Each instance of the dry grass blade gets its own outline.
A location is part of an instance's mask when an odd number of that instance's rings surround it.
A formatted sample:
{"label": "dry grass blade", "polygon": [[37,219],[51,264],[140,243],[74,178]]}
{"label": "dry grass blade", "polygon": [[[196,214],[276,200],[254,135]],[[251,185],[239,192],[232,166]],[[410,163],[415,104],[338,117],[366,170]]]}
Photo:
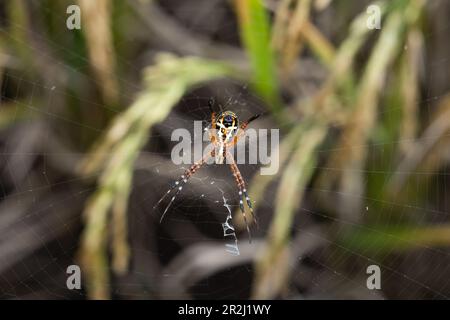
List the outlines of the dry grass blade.
{"label": "dry grass blade", "polygon": [[338,168],[333,175],[327,174],[322,175],[321,180],[321,184],[328,190],[336,178],[340,183],[340,190],[343,195],[348,195],[349,197],[344,196],[341,211],[346,213],[353,212],[358,208],[361,197],[353,196],[363,190],[362,179],[363,164],[368,150],[366,145],[376,121],[376,109],[378,102],[379,94],[382,88],[384,78],[388,70],[388,67],[395,57],[400,47],[402,32],[404,24],[400,12],[394,12],[388,18],[381,35],[374,49],[362,78],[361,83],[353,110],[343,131],[337,147],[330,157],[328,167]]}
{"label": "dry grass blade", "polygon": [[276,17],[281,20],[274,23],[277,27],[274,33],[272,42],[279,54],[281,69],[285,75],[291,68],[293,62],[300,53],[303,46],[303,34],[302,30],[306,22],[308,22],[311,8],[311,0],[300,0],[295,2],[295,8],[290,19],[286,19],[286,15],[289,15],[288,5],[292,2],[288,1],[281,3],[279,8],[280,12]]}
{"label": "dry grass blade", "polygon": [[295,212],[301,202],[307,184],[312,174],[315,161],[315,149],[323,140],[327,132],[327,127],[321,123],[313,122],[311,125],[303,124],[304,131],[292,156],[283,173],[276,197],[276,213],[270,228],[268,238],[268,246],[256,263],[256,273],[252,297],[256,299],[262,299],[273,298],[281,290],[285,283],[288,274],[289,252],[289,234]]}
{"label": "dry grass blade", "polygon": [[283,40],[285,39],[286,25],[288,24],[289,16],[289,12],[292,0],[281,0],[277,6],[274,19],[271,38],[271,44],[276,52],[280,52],[283,46]]}
{"label": "dry grass blade", "polygon": [[78,0],[82,13],[83,25],[82,29],[86,37],[90,63],[97,83],[102,94],[103,100],[106,104],[112,105],[117,103],[118,93],[118,83],[115,70],[116,66],[111,29],[111,8],[113,2],[106,0]]}
{"label": "dry grass blade", "polygon": [[311,4],[309,0],[298,3],[292,18],[290,12],[290,7],[292,4],[292,0],[284,0],[279,3],[276,11],[274,24],[272,32],[272,45],[275,51],[280,55],[281,65],[284,71],[288,71],[288,67],[292,64],[293,60],[300,54],[303,42],[306,42],[323,63],[328,66],[331,65],[335,54],[333,46],[311,22],[309,18]]}
{"label": "dry grass blade", "polygon": [[325,10],[328,6],[329,7],[332,1],[333,0],[315,0],[314,4],[314,8],[319,11]]}
{"label": "dry grass blade", "polygon": [[98,189],[89,200],[84,213],[85,217],[85,228],[83,232],[79,256],[86,274],[88,297],[95,299],[109,299],[107,244],[109,225],[109,210],[113,211],[112,228],[113,234],[113,270],[122,273],[126,272],[128,251],[126,240],[126,212],[132,172],[135,160],[140,150],[147,140],[148,131],[155,124],[166,118],[172,108],[190,88],[206,81],[230,75],[236,76],[236,72],[223,63],[193,58],[177,58],[171,55],[162,55],[155,66],[146,69],[145,76],[145,88],[134,103],[114,120],[110,128],[81,166],[82,173],[88,176],[102,168],[98,184]]}
{"label": "dry grass blade", "polygon": [[[354,61],[354,57],[370,34],[371,30],[366,26],[367,16],[366,11],[356,17],[351,24],[350,29],[350,33],[349,35],[340,46],[334,62],[332,72],[329,79],[330,85],[335,85],[336,81],[340,81],[352,67]],[[377,2],[373,4],[380,8],[380,12],[383,16],[386,11],[386,4],[383,2]],[[333,86],[329,89],[335,88]]]}
{"label": "dry grass blade", "polygon": [[[355,56],[362,46],[369,35],[370,31],[366,25],[367,16],[365,12],[355,18],[351,24],[350,29],[350,34],[340,46],[335,54],[330,44],[320,44],[321,40],[312,40],[316,37],[312,37],[310,44],[312,47],[320,45],[324,47],[317,56],[323,56],[322,61],[326,63],[333,55],[333,60],[331,64],[331,72],[326,81],[317,94],[313,97],[312,101],[307,101],[307,103],[299,103],[297,107],[302,113],[328,123],[343,122],[347,117],[348,111],[343,108],[340,102],[339,94],[338,90],[343,83],[347,83],[351,74],[353,64]],[[376,4],[380,9],[382,15],[386,10],[386,6],[384,2],[377,2]]]}
{"label": "dry grass blade", "polygon": [[393,194],[397,194],[403,188],[411,173],[419,167],[425,167],[429,173],[448,162],[448,147],[450,144],[449,138],[450,134],[450,96],[446,95],[440,104],[432,122],[426,129],[420,138],[416,141],[412,147],[410,146],[406,155],[397,168],[395,176],[391,179],[389,191]]}
{"label": "dry grass blade", "polygon": [[300,31],[306,42],[324,65],[329,66],[333,65],[335,57],[335,49],[331,43],[314,25],[310,20],[303,22],[303,26]]}
{"label": "dry grass blade", "polygon": [[410,144],[416,136],[418,128],[418,106],[417,101],[419,101],[419,72],[423,42],[422,35],[417,29],[414,29],[408,33],[406,51],[402,58],[401,65],[401,92],[403,101],[402,106],[402,119],[400,125],[400,131],[399,135],[400,149],[401,154],[406,154]]}
{"label": "dry grass blade", "polygon": [[311,0],[297,0],[297,5],[292,17],[291,22],[287,29],[286,38],[284,42],[284,47],[282,52],[281,63],[282,70],[288,71],[292,65],[294,61],[300,54],[303,46],[303,42],[302,31],[306,22],[308,22],[310,14],[311,6]]}
{"label": "dry grass blade", "polygon": [[28,33],[30,22],[28,16],[29,13],[26,2],[22,0],[10,1],[6,3],[6,9],[10,20],[14,22],[9,26],[8,37],[2,38],[3,47],[7,45],[11,47],[15,55],[19,57],[23,67],[30,68],[31,73],[35,71],[35,64],[33,60],[33,57],[28,47],[25,45],[29,43],[29,31]]}
{"label": "dry grass blade", "polygon": [[[323,113],[324,117],[332,119],[334,117],[336,112],[347,112],[344,110],[337,110],[329,107],[333,105],[330,100],[337,99],[339,86],[348,82],[349,76],[352,72],[352,68],[355,56],[369,36],[370,32],[366,25],[367,17],[365,11],[354,19],[350,27],[350,34],[340,46],[336,54],[332,65],[331,72],[327,80],[320,90],[313,99],[313,109],[317,112]],[[381,14],[384,14],[386,10],[386,6],[384,2],[377,2],[376,5],[380,8]]]}

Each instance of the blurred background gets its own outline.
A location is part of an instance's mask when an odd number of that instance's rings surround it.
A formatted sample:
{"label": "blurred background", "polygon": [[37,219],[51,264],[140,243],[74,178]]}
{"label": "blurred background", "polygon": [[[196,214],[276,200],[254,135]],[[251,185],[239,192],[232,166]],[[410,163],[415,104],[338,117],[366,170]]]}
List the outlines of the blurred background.
{"label": "blurred background", "polygon": [[[380,1],[314,0],[78,0],[1,0],[0,11],[0,297],[4,299],[274,299],[446,299],[450,297],[450,90],[449,1],[402,0]],[[277,175],[260,176],[260,165],[239,165],[253,201],[260,227],[251,226],[253,240],[250,244],[239,210],[237,188],[227,166],[207,165],[187,183],[160,224],[160,217],[170,198],[153,208],[159,199],[187,167],[171,162],[171,132],[179,127],[193,131],[193,120],[210,121],[208,100],[212,98],[244,119],[261,112],[262,116],[250,125],[256,129],[280,129],[279,168]],[[228,253],[226,245],[236,242],[221,229],[228,214],[227,203],[233,216],[239,256]],[[66,285],[69,265],[80,265],[82,289],[69,290]],[[375,264],[381,271],[380,289],[370,289],[368,269]]]}

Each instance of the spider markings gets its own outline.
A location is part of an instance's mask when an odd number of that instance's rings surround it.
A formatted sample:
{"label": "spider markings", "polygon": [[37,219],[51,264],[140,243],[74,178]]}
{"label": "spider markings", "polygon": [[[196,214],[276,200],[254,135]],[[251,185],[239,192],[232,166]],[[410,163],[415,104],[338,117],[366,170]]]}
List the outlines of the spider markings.
{"label": "spider markings", "polygon": [[211,128],[208,129],[210,141],[214,145],[214,149],[200,160],[196,162],[187,170],[184,173],[164,195],[157,203],[154,207],[155,208],[174,190],[176,190],[169,203],[165,209],[160,219],[161,223],[165,215],[177,196],[182,190],[188,181],[210,158],[215,158],[217,164],[223,164],[225,159],[230,166],[233,175],[239,191],[239,207],[244,219],[249,237],[249,242],[251,242],[251,234],[244,206],[244,200],[249,208],[254,223],[258,226],[256,218],[254,214],[251,200],[246,189],[245,182],[233,157],[228,150],[234,147],[240,138],[245,135],[245,130],[249,123],[259,117],[259,114],[253,116],[239,126],[239,120],[235,113],[228,111],[221,112],[217,119],[213,108],[214,104],[214,100],[210,99],[208,104],[211,111]]}
{"label": "spider markings", "polygon": [[233,112],[229,111],[225,111],[219,115],[219,116],[215,121],[215,127],[220,129],[213,131],[212,135],[219,136],[213,141],[217,141],[215,145],[216,149],[219,149],[216,153],[216,164],[223,164],[223,162],[226,157],[226,150],[227,144],[229,144],[236,135],[239,128],[238,125],[239,122],[237,116]]}

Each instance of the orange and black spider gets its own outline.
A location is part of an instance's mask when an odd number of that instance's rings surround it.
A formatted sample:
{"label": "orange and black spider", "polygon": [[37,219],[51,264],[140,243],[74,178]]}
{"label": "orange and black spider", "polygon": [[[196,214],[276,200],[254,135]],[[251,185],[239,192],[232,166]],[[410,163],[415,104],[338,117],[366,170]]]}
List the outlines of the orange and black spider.
{"label": "orange and black spider", "polygon": [[239,190],[239,206],[244,219],[249,237],[251,243],[251,234],[244,207],[244,199],[247,204],[255,224],[257,224],[256,217],[254,216],[251,199],[248,195],[245,182],[238,168],[233,156],[229,151],[236,145],[239,139],[245,135],[245,130],[249,123],[259,117],[259,114],[253,116],[239,125],[239,120],[235,113],[228,111],[222,111],[217,118],[214,109],[214,100],[210,99],[208,103],[211,113],[211,125],[208,129],[210,140],[214,147],[212,151],[194,164],[187,170],[184,173],[164,195],[158,202],[155,207],[159,205],[164,199],[168,195],[174,190],[177,189],[163,213],[160,220],[161,221],[178,194],[182,191],[183,187],[187,182],[189,178],[193,176],[210,158],[215,158],[217,164],[223,164],[225,160],[229,164],[236,183]]}

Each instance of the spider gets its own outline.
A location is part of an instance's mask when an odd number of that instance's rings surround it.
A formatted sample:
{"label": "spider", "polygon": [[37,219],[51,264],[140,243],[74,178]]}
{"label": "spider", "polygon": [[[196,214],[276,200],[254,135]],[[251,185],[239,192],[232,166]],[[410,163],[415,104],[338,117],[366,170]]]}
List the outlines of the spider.
{"label": "spider", "polygon": [[214,100],[210,98],[208,105],[211,112],[211,124],[208,128],[209,138],[214,147],[211,152],[196,162],[188,169],[181,176],[156,204],[156,208],[164,199],[168,195],[174,190],[176,190],[169,203],[165,209],[160,219],[162,221],[169,208],[190,178],[210,159],[214,157],[217,164],[223,164],[225,160],[229,165],[239,191],[239,204],[240,210],[243,216],[249,238],[249,242],[251,242],[251,235],[244,205],[244,199],[249,209],[253,220],[257,227],[257,221],[253,211],[252,203],[246,189],[246,185],[232,154],[228,151],[236,145],[239,139],[245,135],[245,130],[249,123],[258,118],[260,114],[255,115],[240,124],[237,115],[231,111],[221,111],[217,118],[214,109]]}

